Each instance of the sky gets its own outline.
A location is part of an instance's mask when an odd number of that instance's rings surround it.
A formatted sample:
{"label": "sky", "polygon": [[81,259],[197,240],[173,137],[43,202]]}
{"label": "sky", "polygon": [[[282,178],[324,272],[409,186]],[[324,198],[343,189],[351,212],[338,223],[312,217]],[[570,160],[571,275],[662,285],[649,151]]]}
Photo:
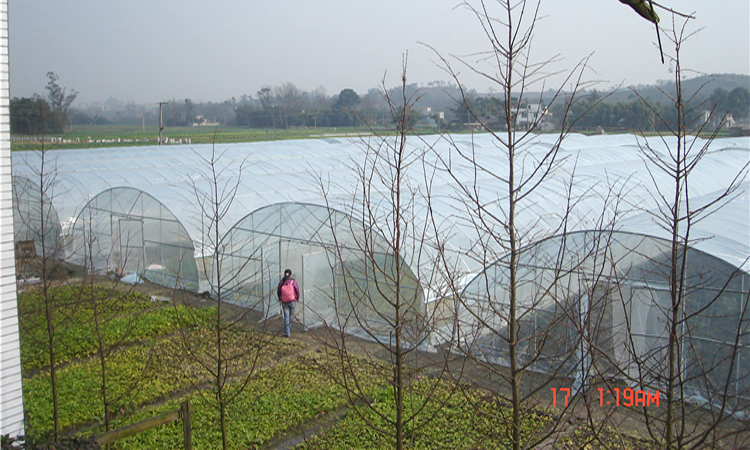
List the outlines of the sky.
{"label": "sky", "polygon": [[[187,98],[197,102],[218,101],[249,95],[255,97],[260,88],[289,82],[308,92],[322,86],[330,96],[348,87],[361,95],[385,83],[388,88],[398,85],[405,55],[408,83],[426,84],[435,81],[455,82],[441,67],[440,58],[446,58],[459,73],[460,84],[484,93],[498,88],[458,62],[458,57],[477,68],[478,54],[489,47],[477,18],[457,0],[268,0],[13,0],[9,1],[10,88],[12,98],[44,93],[48,70],[57,73],[60,85],[79,92],[75,105],[115,99],[143,104]],[[673,78],[671,63],[661,64],[655,27],[618,0],[542,0],[530,57],[532,62],[561,57],[547,70],[552,73],[571,71],[580,60],[590,55],[583,79],[599,81],[598,89],[606,89],[615,85],[651,84]],[[686,27],[686,32],[697,32],[683,44],[681,67],[692,75],[720,73],[750,74],[750,3],[746,0],[658,0],[662,4],[696,16]],[[662,27],[673,28],[670,13],[657,9]],[[486,2],[491,13],[501,13],[494,0]],[[558,76],[547,79],[546,89],[564,79]],[[667,35],[661,34],[665,50],[671,49]]]}

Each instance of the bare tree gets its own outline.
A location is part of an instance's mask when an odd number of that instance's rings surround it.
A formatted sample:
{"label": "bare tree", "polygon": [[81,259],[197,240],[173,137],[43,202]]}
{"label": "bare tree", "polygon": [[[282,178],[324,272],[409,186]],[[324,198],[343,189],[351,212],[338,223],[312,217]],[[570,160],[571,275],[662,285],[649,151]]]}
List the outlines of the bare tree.
{"label": "bare tree", "polygon": [[276,123],[274,111],[277,105],[273,93],[271,86],[265,85],[257,92],[258,98],[264,111],[265,112],[270,115],[271,125],[274,129],[276,127]]}
{"label": "bare tree", "polygon": [[[432,180],[423,158],[430,148],[413,135],[412,111],[418,97],[406,95],[406,58],[398,98],[391,97],[383,82],[382,88],[396,129],[394,134],[382,134],[373,130],[361,137],[362,159],[351,161],[355,190],[344,202],[348,225],[341,228],[339,223],[329,222],[335,245],[328,251],[337,286],[336,292],[330,300],[335,306],[335,315],[330,325],[330,339],[324,343],[334,350],[342,371],[340,379],[346,389],[353,409],[373,431],[387,438],[397,450],[405,448],[417,437],[419,427],[429,422],[441,406],[435,392],[446,369],[444,358],[425,355],[422,351],[427,347],[431,312],[425,309],[427,288],[438,283],[435,271],[440,269],[429,238],[432,221],[430,207],[422,208],[431,194]],[[371,401],[372,388],[356,369],[354,355],[362,355],[381,367],[382,381],[390,388],[394,410],[384,411]],[[415,385],[417,378],[429,382],[426,393]],[[326,184],[321,182],[322,189],[326,192]],[[423,178],[413,176],[420,173]]]}
{"label": "bare tree", "polygon": [[299,114],[303,111],[306,100],[304,93],[291,82],[287,82],[274,89],[274,95],[276,99],[276,103],[280,108],[284,115],[285,127],[289,129],[289,116],[292,115]]}
{"label": "bare tree", "polygon": [[75,100],[78,94],[74,89],[67,93],[67,88],[61,87],[57,82],[60,77],[51,71],[47,73],[48,83],[46,87],[47,94],[46,99],[50,106],[52,117],[51,123],[54,131],[59,132],[63,131],[64,126],[68,120],[68,110],[70,106]]}
{"label": "bare tree", "polygon": [[[534,30],[539,24],[540,1],[507,1],[462,5],[477,17],[491,49],[468,58],[457,58],[460,65],[494,84],[498,95],[492,97],[499,119],[499,125],[476,108],[469,93],[463,89],[459,73],[448,58],[440,57],[443,66],[459,87],[462,96],[456,99],[480,130],[491,135],[494,158],[480,158],[481,149],[453,144],[451,155],[443,155],[443,168],[454,178],[462,210],[457,215],[476,231],[477,243],[471,254],[484,270],[466,289],[456,285],[455,297],[462,299],[456,310],[456,330],[452,336],[459,350],[487,371],[483,384],[500,400],[510,403],[509,417],[500,418],[508,423],[510,439],[514,449],[534,447],[559,433],[563,415],[558,415],[552,425],[535,426],[535,411],[530,405],[539,402],[541,395],[549,396],[550,387],[560,388],[562,380],[573,378],[575,383],[567,388],[571,400],[562,395],[555,404],[564,410],[585,399],[580,393],[586,382],[590,356],[584,345],[589,319],[583,295],[570,289],[589,254],[569,246],[564,238],[543,255],[536,254],[532,244],[555,235],[564,235],[577,227],[575,211],[579,201],[593,194],[575,179],[575,161],[566,161],[560,146],[575,122],[568,118],[568,111],[587,84],[582,81],[586,60],[581,61],[556,91],[555,100],[564,102],[561,130],[540,140],[536,134],[544,129],[547,118],[541,97],[533,98],[529,92],[544,92],[556,57],[534,63],[532,56]],[[553,195],[560,208],[554,211],[541,210],[534,199]],[[612,228],[603,211],[611,199],[600,197],[601,217],[592,219],[599,228]],[[501,186],[500,191],[488,190],[484,185]],[[567,93],[562,90],[568,82],[572,84]],[[562,172],[563,163],[572,168]],[[541,370],[543,375],[531,374]]]}
{"label": "bare tree", "polygon": [[[21,325],[35,327],[34,317],[43,317],[46,339],[42,344],[47,349],[52,397],[54,436],[56,442],[59,438],[59,405],[57,379],[59,341],[64,330],[66,322],[65,317],[61,317],[61,311],[69,311],[70,305],[60,303],[54,293],[55,279],[61,269],[63,250],[59,219],[52,204],[55,197],[56,173],[55,161],[50,161],[49,149],[45,147],[44,132],[44,109],[40,108],[42,133],[39,139],[40,145],[38,166],[29,168],[36,176],[36,180],[25,180],[21,178],[14,178],[14,223],[16,231],[17,257],[20,251],[29,254],[16,266],[21,273],[21,278],[39,276],[43,310],[21,318]],[[50,83],[55,80],[51,78]]]}
{"label": "bare tree", "polygon": [[[216,309],[210,328],[206,330],[179,330],[186,358],[193,362],[197,369],[181,375],[191,379],[194,387],[199,387],[205,379],[209,380],[212,389],[208,392],[201,390],[196,391],[218,412],[223,449],[228,447],[227,424],[229,420],[227,409],[245,390],[260,366],[260,359],[265,349],[272,343],[273,335],[264,333],[267,322],[261,320],[251,337],[240,332],[249,324],[248,315],[251,309],[234,307],[230,303],[232,286],[242,285],[245,280],[237,277],[244,276],[242,271],[233,271],[236,267],[223,267],[225,253],[229,244],[222,240],[223,225],[235,199],[241,180],[244,161],[237,164],[221,158],[225,155],[217,152],[214,145],[209,156],[202,157],[207,170],[200,175],[200,182],[192,181],[197,203],[200,208],[201,234],[203,238],[203,269],[205,273],[213,272],[209,294]],[[195,310],[188,309],[188,314],[195,315]]]}
{"label": "bare tree", "polygon": [[325,109],[329,107],[330,101],[328,96],[327,91],[323,86],[320,86],[311,92],[310,97],[310,102],[313,109],[317,110],[321,110]]}
{"label": "bare tree", "polygon": [[[128,245],[137,238],[129,234],[109,241],[112,245],[108,248],[99,244],[101,229],[95,229],[98,219],[93,218],[99,211],[93,213],[92,208],[86,207],[79,216],[77,225],[81,238],[84,271],[78,293],[78,304],[90,309],[92,316],[89,324],[94,341],[94,352],[99,368],[99,376],[100,396],[103,413],[101,419],[106,431],[110,430],[111,423],[116,410],[115,406],[138,387],[141,377],[134,377],[121,384],[121,396],[113,396],[110,384],[110,365],[111,357],[122,348],[125,343],[132,341],[137,325],[141,319],[141,313],[133,314],[128,310],[132,299],[126,294],[134,292],[135,285],[128,285],[120,282],[124,269],[113,270],[111,281],[107,282],[102,277],[98,277],[97,263],[101,263],[102,258],[106,259],[108,268],[115,265],[119,268],[129,267],[129,259],[137,259],[137,251],[135,245]],[[121,254],[123,248],[131,250]]]}
{"label": "bare tree", "polygon": [[708,125],[699,112],[706,109],[697,92],[687,98],[682,89],[684,74],[682,48],[695,33],[688,31],[689,20],[673,14],[671,30],[665,30],[675,52],[669,57],[674,73],[674,92],[662,92],[674,106],[674,114],[666,115],[639,95],[640,106],[649,112],[654,129],[667,129],[655,139],[660,145],[652,145],[645,135],[640,141],[643,156],[654,183],[652,219],[665,233],[669,241],[663,259],[652,261],[653,269],[643,275],[651,284],[662,284],[668,287],[668,296],[663,300],[656,292],[646,302],[664,325],[653,330],[657,337],[652,348],[645,352],[632,343],[634,364],[638,367],[634,381],[643,386],[651,386],[665,394],[666,404],[663,409],[642,408],[644,420],[653,441],[662,448],[698,448],[708,445],[719,447],[739,443],[724,440],[733,430],[722,429],[721,424],[727,422],[730,414],[747,407],[747,390],[750,373],[740,367],[740,350],[747,339],[749,290],[740,281],[748,276],[739,269],[716,263],[701,262],[699,252],[691,248],[706,238],[696,234],[696,225],[736,199],[741,182],[747,177],[748,162],[728,175],[726,186],[708,198],[696,199],[691,181],[701,169],[701,162],[713,151],[709,148],[716,135],[716,130],[701,138]]}

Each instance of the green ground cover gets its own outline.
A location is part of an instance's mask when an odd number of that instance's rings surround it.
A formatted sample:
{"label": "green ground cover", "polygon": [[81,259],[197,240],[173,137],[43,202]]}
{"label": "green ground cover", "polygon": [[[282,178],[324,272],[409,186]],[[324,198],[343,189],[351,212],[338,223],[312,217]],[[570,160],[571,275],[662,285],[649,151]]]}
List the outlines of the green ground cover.
{"label": "green ground cover", "polygon": [[[166,127],[162,133],[163,138],[182,139],[184,144],[165,144],[178,148],[189,148],[189,144],[185,144],[187,138],[193,144],[216,143],[252,142],[278,140],[333,137],[340,136],[355,136],[359,134],[368,134],[372,131],[364,127],[324,127],[316,128],[264,129],[230,126],[215,127]],[[64,142],[44,142],[44,149],[66,149],[157,145],[159,133],[157,126],[144,127],[136,125],[82,125],[53,136],[60,139]],[[38,136],[12,136],[31,140],[12,140],[11,147],[12,151],[33,150],[40,150],[42,147]],[[418,134],[432,134],[436,132],[432,127],[418,126],[413,131]],[[720,131],[719,137],[728,136],[728,131]],[[389,129],[379,129],[378,133],[388,133]],[[595,134],[593,132],[583,134]]]}
{"label": "green ground cover", "polygon": [[[101,397],[101,364],[95,353],[97,348],[91,299],[99,297],[98,312],[109,318],[105,340],[112,348],[107,360],[107,381],[110,410],[115,414],[111,429],[136,422],[150,415],[177,408],[184,398],[191,397],[195,410],[193,425],[196,448],[214,448],[220,437],[211,379],[206,367],[216,349],[212,336],[216,317],[214,308],[195,309],[163,303],[153,303],[148,296],[131,292],[117,292],[105,288],[85,289],[68,286],[51,290],[49,296],[55,299],[56,324],[60,330],[56,340],[56,351],[60,354],[57,375],[60,426],[64,433],[76,432],[83,437],[104,431],[103,420],[104,409]],[[303,348],[298,342],[240,329],[226,330],[223,352],[233,363],[232,371],[238,375],[226,387],[227,392],[238,394],[237,400],[229,406],[231,448],[246,448],[269,439],[278,433],[344,405],[347,400],[342,387],[330,376],[336,369],[320,354],[284,359]],[[24,400],[27,430],[39,440],[50,434],[53,426],[50,374],[45,349],[44,301],[39,291],[28,291],[19,295],[19,309],[23,324],[21,329]],[[183,439],[179,423],[150,431],[119,444],[119,448],[175,448],[174,441]],[[372,373],[375,381],[375,368],[363,363],[359,367],[360,374]]]}
{"label": "green ground cover", "polygon": [[[253,448],[283,432],[294,431],[305,422],[324,415],[347,404],[346,392],[342,386],[332,381],[330,374],[335,368],[331,366],[324,355],[314,354],[299,358],[258,371],[237,400],[230,407],[229,416],[233,418],[228,424],[230,448],[237,449]],[[216,448],[221,439],[217,424],[219,420],[217,411],[209,404],[213,393],[209,390],[200,390],[189,395],[195,411],[192,416],[193,442],[195,450]],[[179,448],[182,444],[182,425],[178,421],[169,425],[149,431],[117,443],[116,448],[129,449],[135,448],[162,449]],[[132,422],[164,412],[177,409],[184,398],[179,398],[154,408],[145,409],[127,418],[127,422]],[[372,374],[371,387],[375,387],[375,368],[361,361],[357,366],[361,375]]]}
{"label": "green ground cover", "polygon": [[[93,319],[96,305],[102,325],[103,340],[107,347],[124,346],[143,339],[162,335],[183,327],[205,325],[216,315],[213,309],[191,311],[189,316],[184,305],[173,308],[163,304],[154,304],[148,296],[131,292],[123,292],[101,287],[63,286],[52,291],[49,296],[54,327],[56,362],[61,365],[74,359],[92,355],[97,349]],[[49,366],[49,335],[46,322],[44,297],[39,289],[22,293],[18,300],[21,337],[22,368],[25,373]],[[98,303],[94,304],[94,297]]]}
{"label": "green ground cover", "polygon": [[[488,397],[482,391],[470,389],[455,389],[456,385],[449,381],[423,378],[412,386],[405,402],[407,409],[406,416],[413,416],[418,408],[417,419],[406,424],[404,435],[409,449],[459,448],[510,448],[510,410]],[[373,428],[391,429],[386,420],[395,420],[395,402],[392,388],[379,390],[372,403],[373,409],[360,409],[364,414],[350,414],[335,427],[299,446],[300,450],[377,449],[395,447],[395,439],[383,433],[374,432]],[[542,414],[530,413],[522,424],[522,434],[527,436],[544,428],[549,419]]]}
{"label": "green ground cover", "polygon": [[[253,142],[296,139],[340,137],[346,136],[369,135],[373,131],[365,127],[331,127],[276,129],[272,128],[266,129],[229,126],[214,127],[168,127],[163,130],[162,137],[166,139],[182,140],[183,144],[164,144],[177,148],[189,149],[189,145],[194,144],[224,143]],[[130,125],[82,125],[53,136],[48,136],[44,144],[44,149],[67,149],[156,145],[159,137],[158,127],[145,127]],[[11,150],[16,151],[43,149],[39,136],[17,136],[12,136],[23,140],[11,140]],[[435,129],[425,126],[418,126],[413,130],[417,134],[435,134]],[[387,134],[396,131],[388,128],[379,128],[378,133]],[[50,142],[49,137],[59,138],[58,142]],[[189,138],[190,144],[186,143]]]}
{"label": "green ground cover", "polygon": [[587,426],[583,427],[578,427],[572,434],[565,436],[556,443],[555,448],[559,450],[654,450],[658,447],[652,443],[645,440],[625,435],[614,430],[610,427],[605,427],[595,430]]}
{"label": "green ground cover", "polygon": [[[190,399],[194,409],[192,420],[194,449],[215,449],[221,441],[215,391],[208,368],[217,349],[213,336],[217,313],[213,307],[198,309],[153,301],[146,295],[97,287],[93,289],[68,286],[52,290],[59,329],[56,348],[60,363],[57,373],[60,425],[64,434],[87,437],[104,431],[104,409],[101,397],[101,365],[96,353],[93,299],[98,298],[97,311],[107,317],[104,339],[111,352],[107,358],[108,401],[111,417],[110,430],[168,411],[176,410],[185,399]],[[356,377],[374,410],[365,407],[351,408],[338,357],[308,343],[236,328],[227,330],[222,351],[231,362],[233,376],[224,390],[237,398],[227,408],[230,449],[256,448],[283,435],[304,434],[309,439],[296,447],[301,450],[393,448],[393,437],[374,429],[391,430],[395,414],[393,390],[385,385],[390,376],[386,365],[349,356]],[[510,431],[508,407],[482,391],[423,376],[410,387],[406,400],[409,416],[418,410],[417,419],[406,423],[405,435],[410,449],[449,448],[508,448]],[[45,350],[44,301],[37,290],[19,294],[24,397],[27,430],[36,440],[50,435],[53,425],[49,366]],[[114,449],[171,449],[182,447],[182,424],[178,421],[116,443]],[[613,432],[595,433],[583,428],[558,441],[555,448],[638,448],[643,442]],[[522,426],[526,437],[544,430],[553,418],[530,409]],[[308,428],[338,415],[342,408],[350,408],[344,418],[311,439]]]}

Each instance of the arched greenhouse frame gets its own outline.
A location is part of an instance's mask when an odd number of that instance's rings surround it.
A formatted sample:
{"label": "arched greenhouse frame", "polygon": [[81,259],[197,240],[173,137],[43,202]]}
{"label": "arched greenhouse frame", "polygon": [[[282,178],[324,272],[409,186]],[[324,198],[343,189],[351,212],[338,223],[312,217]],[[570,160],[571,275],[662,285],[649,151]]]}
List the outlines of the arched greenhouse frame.
{"label": "arched greenhouse frame", "polygon": [[165,205],[150,195],[138,189],[126,187],[117,187],[105,191],[92,198],[80,212],[73,225],[68,251],[70,261],[86,267],[96,273],[115,271],[122,273],[134,273],[154,283],[173,288],[182,288],[194,291],[198,289],[199,279],[193,242],[184,227]]}
{"label": "arched greenhouse frame", "polygon": [[[424,136],[407,144],[424,157],[424,164],[412,164],[404,175],[417,193],[429,188],[430,196],[413,196],[414,217],[425,218],[429,209],[437,229],[428,236],[418,232],[399,258],[362,254],[364,232],[344,213],[365,201],[353,187],[361,181],[353,168],[367,157],[372,141],[344,138],[223,144],[215,179],[206,176],[206,163],[217,148],[202,143],[189,147],[148,146],[123,149],[101,148],[13,153],[13,175],[36,180],[48,161],[55,161],[53,206],[57,210],[68,254],[86,262],[80,243],[84,230],[102,230],[96,270],[118,270],[113,252],[129,241],[119,218],[155,221],[145,234],[138,258],[127,258],[141,275],[171,287],[182,284],[193,292],[211,291],[212,255],[219,253],[224,291],[232,301],[257,308],[267,318],[278,311],[273,292],[284,267],[293,268],[308,300],[320,299],[320,305],[302,310],[306,326],[330,325],[365,335],[363,327],[354,326],[350,312],[361,306],[381,339],[388,325],[388,315],[357,299],[367,300],[373,286],[388,286],[384,277],[377,281],[375,269],[394,267],[407,260],[414,289],[407,295],[416,323],[420,314],[432,317],[430,343],[456,342],[468,350],[472,336],[478,339],[470,351],[483,352],[488,361],[505,363],[489,327],[502,334],[502,248],[485,240],[456,192],[456,182],[477,187],[481,202],[498,206],[497,214],[503,213],[497,194],[505,187],[494,174],[509,171],[491,134]],[[677,143],[672,139],[626,135],[587,136],[571,134],[559,149],[559,167],[535,192],[516,219],[529,236],[550,236],[564,219],[570,234],[531,245],[520,288],[532,302],[524,318],[525,345],[540,349],[538,358],[523,362],[539,374],[554,368],[556,373],[583,382],[586,365],[618,380],[633,380],[632,359],[638,357],[655,364],[644,373],[658,373],[658,353],[639,350],[661,347],[664,337],[652,329],[659,319],[651,313],[614,315],[612,307],[597,309],[598,304],[650,302],[661,306],[664,285],[646,277],[636,283],[637,261],[659,259],[649,252],[663,247],[670,234],[654,220],[665,206],[653,192],[675,184],[668,173],[649,171],[642,158],[643,146],[666,154]],[[746,275],[750,270],[750,182],[746,181],[750,142],[748,138],[695,139],[708,150],[690,179],[689,207],[709,205],[737,181],[736,189],[691,226],[689,259],[709,261],[701,275],[737,273],[741,283],[729,282],[723,292],[750,293]],[[217,185],[236,186],[236,194],[215,229],[227,247],[214,247],[199,196]],[[699,335],[725,328],[727,318],[707,308],[700,309],[709,330],[694,326],[695,348],[707,346],[721,356],[728,336]],[[728,393],[746,392],[747,340],[738,338]],[[530,156],[518,170],[531,171],[557,137],[532,134],[524,145]],[[609,319],[611,334],[590,331],[593,347],[603,348],[609,359],[576,343],[581,323],[590,324]],[[616,317],[625,318],[635,334],[629,348],[607,352],[618,343]],[[690,278],[706,288],[691,291],[695,304],[700,305],[699,290],[709,299],[715,290],[706,278]],[[388,184],[373,187],[369,201],[388,201]],[[727,379],[719,357],[707,380],[718,386],[720,378]],[[561,245],[569,273],[552,276]],[[543,342],[534,334],[547,323],[559,325]],[[364,274],[362,283],[345,284],[344,270]],[[134,201],[140,195],[160,200],[153,210]],[[628,234],[580,231],[599,228],[606,223]],[[712,390],[693,385],[687,395],[708,397]],[[457,147],[472,155],[471,162],[457,156]],[[683,372],[688,375],[697,366],[686,359]],[[425,223],[412,223],[415,229],[432,230]],[[373,219],[388,226],[386,213]],[[474,163],[492,170],[477,174]],[[440,161],[453,161],[449,174]],[[83,225],[85,214],[99,221]],[[463,302],[455,312],[443,306]],[[180,237],[165,246],[164,236]],[[575,202],[566,208],[566,191]],[[542,296],[544,286],[557,290]],[[726,295],[710,304],[724,304]],[[319,206],[331,204],[338,212]],[[608,202],[615,193],[620,202]]]}
{"label": "arched greenhouse frame", "polygon": [[[518,262],[518,297],[517,316],[520,361],[528,368],[544,375],[572,379],[574,388],[580,388],[592,378],[618,380],[634,385],[663,388],[667,361],[668,328],[671,303],[669,276],[671,241],[628,232],[582,231],[545,239],[520,250]],[[748,410],[750,404],[750,311],[748,293],[750,278],[748,273],[701,250],[690,248],[686,251],[685,294],[678,325],[681,362],[680,372],[686,397],[696,402],[728,406],[735,411]],[[455,336],[457,346],[490,362],[507,365],[508,284],[508,258],[503,258],[478,275],[464,288]]]}
{"label": "arched greenhouse frame", "polygon": [[50,257],[62,257],[63,248],[62,239],[62,229],[60,220],[52,201],[47,194],[42,192],[40,186],[29,179],[21,176],[12,176],[14,243],[18,244],[25,242],[33,242],[36,255]]}
{"label": "arched greenhouse frame", "polygon": [[280,312],[275,290],[285,268],[291,268],[301,290],[300,311],[296,314],[306,328],[328,326],[379,340],[387,339],[393,310],[386,304],[388,296],[396,294],[392,282],[396,267],[402,267],[401,297],[406,301],[405,310],[414,325],[414,339],[418,339],[424,296],[422,289],[412,271],[401,259],[399,265],[382,236],[365,236],[349,215],[326,206],[302,203],[280,203],[261,208],[239,221],[222,239],[220,259],[213,264],[212,281],[215,287],[220,279],[228,281],[220,283],[227,299],[233,303],[261,311],[265,319]]}

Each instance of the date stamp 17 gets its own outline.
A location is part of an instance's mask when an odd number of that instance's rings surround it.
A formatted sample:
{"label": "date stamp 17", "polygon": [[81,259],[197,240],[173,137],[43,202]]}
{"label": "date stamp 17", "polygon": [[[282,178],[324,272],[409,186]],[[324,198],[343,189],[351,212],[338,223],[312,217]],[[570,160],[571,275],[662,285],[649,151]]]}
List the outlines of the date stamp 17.
{"label": "date stamp 17", "polygon": [[[606,389],[602,388],[598,388],[598,398],[600,406],[611,405],[618,407],[620,406],[631,407],[640,407],[659,406],[660,394],[658,390],[653,393],[649,390],[626,388],[623,389],[617,388]],[[561,396],[564,395],[561,402],[567,407],[571,396],[571,388],[550,388],[552,392],[552,405],[557,408],[558,396],[558,391]]]}

